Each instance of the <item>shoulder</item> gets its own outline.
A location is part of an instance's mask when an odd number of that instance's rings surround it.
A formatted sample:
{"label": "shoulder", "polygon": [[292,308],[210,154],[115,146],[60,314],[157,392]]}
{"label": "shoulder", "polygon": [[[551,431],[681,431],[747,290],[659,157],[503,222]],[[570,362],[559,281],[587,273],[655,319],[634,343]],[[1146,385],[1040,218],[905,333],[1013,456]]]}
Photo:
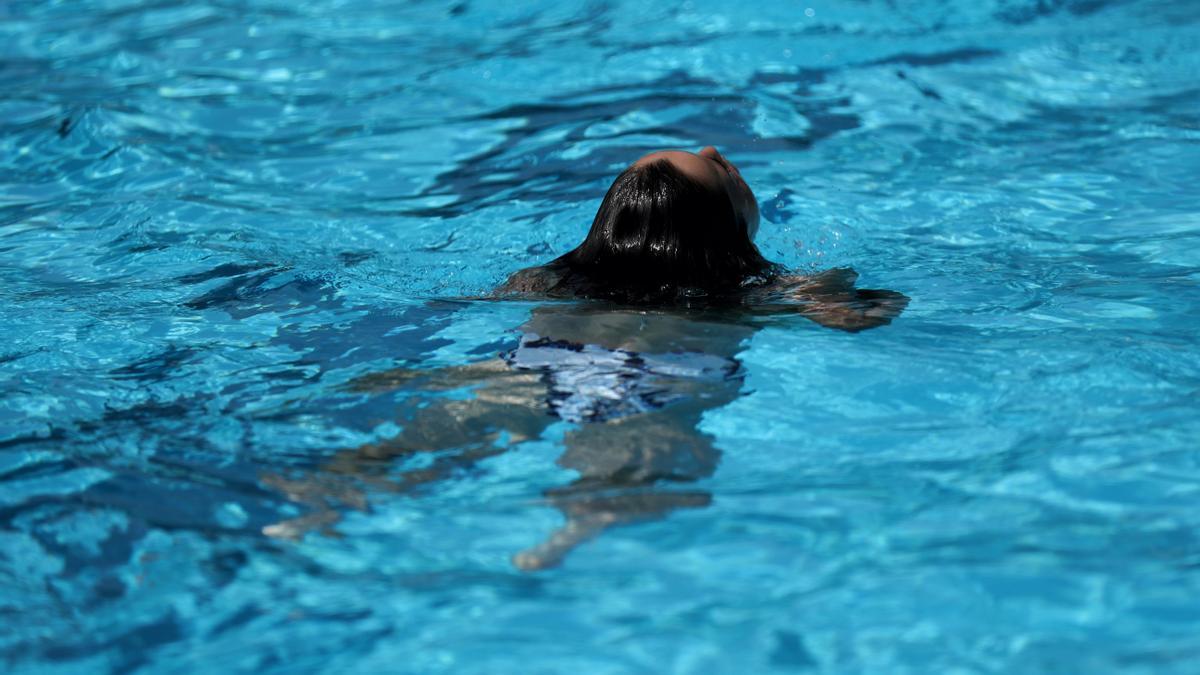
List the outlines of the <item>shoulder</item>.
{"label": "shoulder", "polygon": [[552,264],[522,269],[509,276],[507,280],[493,291],[493,296],[504,297],[536,296],[548,294],[561,280],[563,273]]}
{"label": "shoulder", "polygon": [[855,283],[859,275],[852,268],[842,267],[806,275],[784,275],[776,278],[771,285],[775,291],[783,291],[802,296],[825,295],[834,295],[853,291]]}
{"label": "shoulder", "polygon": [[769,279],[764,282],[747,287],[741,294],[742,303],[746,305],[789,304],[817,297],[835,296],[853,292],[858,274],[851,268],[836,268],[813,274],[780,274]]}
{"label": "shoulder", "polygon": [[748,299],[751,311],[766,313],[795,312],[823,326],[850,332],[855,332],[888,324],[906,308],[910,299],[902,293],[883,289],[861,289],[854,286],[858,276],[851,268],[836,268],[815,274],[782,276],[762,288]]}

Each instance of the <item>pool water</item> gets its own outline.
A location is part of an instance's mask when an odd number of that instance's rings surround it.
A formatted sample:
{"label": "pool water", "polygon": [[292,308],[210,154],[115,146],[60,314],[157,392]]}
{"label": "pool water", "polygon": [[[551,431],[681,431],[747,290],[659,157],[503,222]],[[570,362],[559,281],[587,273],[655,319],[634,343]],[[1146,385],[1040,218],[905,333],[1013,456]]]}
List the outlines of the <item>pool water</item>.
{"label": "pool water", "polygon": [[[1161,0],[947,0],[939,2],[490,2],[16,0],[0,4],[0,660],[8,673],[776,673],[1198,672],[1200,660],[1200,4]],[[625,164],[652,148],[715,145],[740,167],[762,204],[761,251],[800,272],[853,266],[863,287],[897,289],[912,301],[893,324],[851,335],[788,314],[753,320],[647,314],[666,336],[649,367],[608,348],[588,352],[615,381],[557,376],[557,408],[546,407],[543,372],[506,359],[547,315],[573,327],[584,306],[472,301],[517,269],[549,260],[579,242],[607,185]],[[578,498],[591,466],[620,459],[649,437],[693,453],[682,475]],[[513,564],[599,500],[624,515],[535,572]],[[418,452],[408,437],[458,416],[480,421],[472,437],[431,434]],[[632,314],[615,308],[600,323],[619,328]],[[588,417],[614,391],[622,404]],[[709,336],[702,349],[679,349],[693,335]]]}

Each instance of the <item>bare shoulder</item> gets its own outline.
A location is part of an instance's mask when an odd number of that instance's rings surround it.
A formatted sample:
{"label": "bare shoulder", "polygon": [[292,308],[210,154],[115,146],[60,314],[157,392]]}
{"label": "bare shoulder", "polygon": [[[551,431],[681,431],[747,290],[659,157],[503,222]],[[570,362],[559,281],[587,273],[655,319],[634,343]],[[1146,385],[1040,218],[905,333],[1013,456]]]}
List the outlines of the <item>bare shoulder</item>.
{"label": "bare shoulder", "polygon": [[851,268],[836,268],[811,275],[792,275],[780,276],[747,299],[755,311],[769,313],[796,312],[825,327],[854,332],[885,325],[900,315],[909,303],[909,298],[902,293],[884,289],[861,289],[854,286],[859,275]]}
{"label": "bare shoulder", "polygon": [[825,297],[854,293],[858,273],[852,269],[844,267],[831,269],[811,274],[786,274],[777,276],[762,284],[751,287],[743,295],[744,304],[755,306],[790,305],[818,296]]}
{"label": "bare shoulder", "polygon": [[491,293],[494,297],[513,298],[528,296],[541,296],[546,294],[558,284],[562,276],[561,272],[545,265],[522,269],[514,273]]}
{"label": "bare shoulder", "polygon": [[773,289],[777,291],[783,291],[804,296],[819,295],[832,295],[842,293],[852,292],[859,275],[854,269],[847,267],[840,267],[804,275],[785,275],[777,278],[772,285]]}

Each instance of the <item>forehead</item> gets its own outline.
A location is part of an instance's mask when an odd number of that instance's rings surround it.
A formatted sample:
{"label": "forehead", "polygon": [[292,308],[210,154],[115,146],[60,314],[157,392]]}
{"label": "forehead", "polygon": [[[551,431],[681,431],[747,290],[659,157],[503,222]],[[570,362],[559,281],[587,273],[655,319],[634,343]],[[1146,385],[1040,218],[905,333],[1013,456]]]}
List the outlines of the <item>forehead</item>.
{"label": "forehead", "polygon": [[713,161],[690,152],[670,150],[651,153],[644,156],[635,162],[633,166],[638,166],[664,159],[670,162],[681,172],[698,181],[705,182],[720,181],[720,174]]}

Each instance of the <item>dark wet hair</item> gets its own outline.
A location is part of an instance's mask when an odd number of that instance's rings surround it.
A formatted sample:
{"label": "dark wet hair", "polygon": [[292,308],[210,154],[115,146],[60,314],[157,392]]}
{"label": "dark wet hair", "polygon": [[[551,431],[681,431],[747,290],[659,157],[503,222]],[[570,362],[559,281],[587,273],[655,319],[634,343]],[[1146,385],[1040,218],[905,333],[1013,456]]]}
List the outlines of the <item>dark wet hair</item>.
{"label": "dark wet hair", "polygon": [[749,285],[765,282],[778,274],[780,268],[763,257],[750,238],[747,223],[736,214],[728,194],[693,180],[665,159],[639,166],[632,166],[620,174],[606,194],[583,243],[546,266],[562,275],[553,293],[636,302],[667,301],[678,298],[734,294]]}

